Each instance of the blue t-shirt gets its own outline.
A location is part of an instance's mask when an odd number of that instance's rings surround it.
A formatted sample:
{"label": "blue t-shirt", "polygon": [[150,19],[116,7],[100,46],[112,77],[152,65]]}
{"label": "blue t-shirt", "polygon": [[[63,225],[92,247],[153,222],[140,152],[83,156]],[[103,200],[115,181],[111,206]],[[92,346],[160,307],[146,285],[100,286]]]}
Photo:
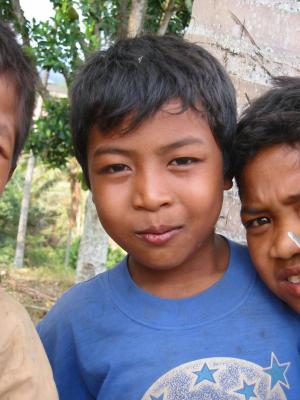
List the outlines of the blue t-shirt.
{"label": "blue t-shirt", "polygon": [[145,292],[134,284],[128,271],[126,258],[115,268],[77,285],[66,293],[37,327],[51,363],[61,400],[91,399],[112,400],[255,400],[300,400],[300,318],[269,291],[259,279],[251,262],[246,248],[230,242],[230,263],[222,279],[205,291],[195,296],[182,299],[163,299]]}

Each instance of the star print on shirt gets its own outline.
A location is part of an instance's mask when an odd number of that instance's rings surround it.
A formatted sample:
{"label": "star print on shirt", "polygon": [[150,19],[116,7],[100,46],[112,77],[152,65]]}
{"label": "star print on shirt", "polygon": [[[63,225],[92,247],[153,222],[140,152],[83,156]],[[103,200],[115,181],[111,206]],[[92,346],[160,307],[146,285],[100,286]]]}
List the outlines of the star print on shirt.
{"label": "star print on shirt", "polygon": [[278,383],[288,388],[289,388],[289,386],[286,375],[288,369],[290,365],[290,363],[289,362],[285,363],[279,363],[275,354],[273,353],[272,352],[271,359],[271,365],[270,367],[264,368],[264,370],[267,374],[271,376],[271,391]]}
{"label": "star print on shirt", "polygon": [[257,398],[254,392],[255,386],[255,384],[250,384],[248,385],[244,380],[243,383],[243,388],[241,389],[236,391],[236,393],[238,393],[242,395],[244,395],[244,399],[246,400],[250,400],[252,398]]}
{"label": "star print on shirt", "polygon": [[205,363],[200,371],[196,371],[192,373],[198,376],[194,385],[196,385],[200,383],[205,380],[214,383],[216,383],[215,378],[214,380],[213,374],[218,370],[216,369],[210,369],[207,365],[207,363]]}

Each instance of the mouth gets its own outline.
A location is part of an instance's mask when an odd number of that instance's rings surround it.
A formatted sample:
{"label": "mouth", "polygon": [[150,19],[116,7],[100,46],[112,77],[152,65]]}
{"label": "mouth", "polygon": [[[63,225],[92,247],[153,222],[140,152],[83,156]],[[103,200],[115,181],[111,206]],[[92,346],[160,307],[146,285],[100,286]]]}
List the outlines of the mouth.
{"label": "mouth", "polygon": [[281,271],[279,275],[279,277],[281,284],[285,286],[286,288],[290,293],[291,294],[300,298],[300,266],[296,266],[298,267],[292,267],[286,268]]}
{"label": "mouth", "polygon": [[163,225],[159,226],[152,226],[144,230],[135,232],[136,236],[148,243],[150,244],[157,245],[162,245],[164,244],[173,238],[182,230],[183,226],[168,226]]}

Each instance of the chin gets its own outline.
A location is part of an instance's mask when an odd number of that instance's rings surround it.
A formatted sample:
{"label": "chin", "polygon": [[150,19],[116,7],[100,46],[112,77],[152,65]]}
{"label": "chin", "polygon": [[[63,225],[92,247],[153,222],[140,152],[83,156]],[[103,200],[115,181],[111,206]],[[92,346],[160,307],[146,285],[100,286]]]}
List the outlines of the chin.
{"label": "chin", "polygon": [[298,314],[300,314],[300,298],[291,297],[285,294],[273,292],[278,297],[292,309]]}
{"label": "chin", "polygon": [[300,299],[298,300],[290,301],[286,301],[286,302],[296,313],[300,314]]}

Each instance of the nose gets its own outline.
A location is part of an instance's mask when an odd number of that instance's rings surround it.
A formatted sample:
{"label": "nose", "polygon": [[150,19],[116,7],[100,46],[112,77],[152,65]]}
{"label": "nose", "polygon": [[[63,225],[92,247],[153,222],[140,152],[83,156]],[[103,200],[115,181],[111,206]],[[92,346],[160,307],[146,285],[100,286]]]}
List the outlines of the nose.
{"label": "nose", "polygon": [[142,209],[150,211],[158,211],[162,207],[169,206],[172,202],[173,194],[171,189],[164,174],[160,171],[156,171],[153,169],[149,168],[145,171],[141,172],[137,174],[134,180],[133,197],[133,207],[136,209]]}
{"label": "nose", "polygon": [[290,236],[289,232],[293,232],[298,236],[300,236],[299,228],[298,230],[293,230],[293,231],[286,229],[282,229],[278,232],[277,232],[273,240],[271,248],[271,256],[276,258],[287,259],[291,258],[295,255],[300,254],[300,249],[295,242]]}

